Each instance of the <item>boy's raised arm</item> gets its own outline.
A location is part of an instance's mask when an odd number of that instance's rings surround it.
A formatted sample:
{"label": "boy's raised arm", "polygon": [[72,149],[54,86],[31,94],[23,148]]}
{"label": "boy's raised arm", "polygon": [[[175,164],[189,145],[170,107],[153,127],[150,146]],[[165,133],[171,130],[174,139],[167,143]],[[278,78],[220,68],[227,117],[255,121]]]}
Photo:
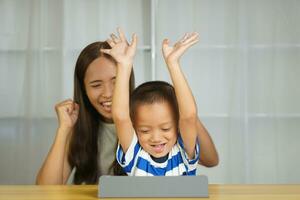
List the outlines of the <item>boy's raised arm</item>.
{"label": "boy's raised arm", "polygon": [[116,60],[117,64],[117,73],[116,80],[114,88],[112,104],[112,114],[114,122],[116,126],[118,139],[121,146],[125,154],[128,149],[130,145],[134,131],[129,112],[129,85],[130,75],[132,70],[133,60],[136,51],[137,39],[136,34],[133,34],[131,44],[128,44],[124,34],[122,30],[118,28],[119,36],[118,37],[111,33],[111,39],[108,40],[108,42],[113,49],[106,49],[101,51],[112,56]]}
{"label": "boy's raised arm", "polygon": [[181,40],[174,44],[174,46],[169,46],[169,42],[167,38],[163,41],[162,48],[165,61],[168,67],[169,72],[174,86],[179,109],[179,128],[181,136],[183,140],[184,146],[189,158],[193,158],[195,154],[195,149],[197,134],[197,119],[198,121],[197,112],[197,107],[191,90],[181,70],[179,60],[186,50],[193,45],[198,42],[199,38],[198,33],[193,33],[189,34],[186,34]]}

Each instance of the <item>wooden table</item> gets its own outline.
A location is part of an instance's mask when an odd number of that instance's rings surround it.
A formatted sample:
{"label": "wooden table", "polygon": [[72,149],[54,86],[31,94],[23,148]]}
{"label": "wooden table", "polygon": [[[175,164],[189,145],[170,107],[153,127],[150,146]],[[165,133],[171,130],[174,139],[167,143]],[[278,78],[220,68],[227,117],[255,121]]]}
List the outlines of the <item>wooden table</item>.
{"label": "wooden table", "polygon": [[[66,186],[49,186],[21,185],[19,186],[0,186],[0,200],[69,200],[88,200],[97,199],[97,185],[86,185],[76,186],[72,185]],[[251,200],[249,199],[258,200],[300,200],[300,185],[218,185],[210,184],[209,187],[209,199],[214,200]],[[166,199],[164,198],[145,198],[146,200],[159,199]],[[176,198],[176,200],[189,199],[191,198]],[[108,198],[110,200],[112,200],[116,198]],[[142,198],[134,198],[137,200]],[[123,197],[118,199],[124,199]]]}

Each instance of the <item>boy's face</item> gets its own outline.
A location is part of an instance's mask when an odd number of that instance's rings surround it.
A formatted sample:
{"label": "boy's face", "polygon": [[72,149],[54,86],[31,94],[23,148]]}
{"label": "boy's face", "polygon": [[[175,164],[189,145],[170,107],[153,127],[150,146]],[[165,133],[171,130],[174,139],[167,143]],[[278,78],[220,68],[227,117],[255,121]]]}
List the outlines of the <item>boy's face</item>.
{"label": "boy's face", "polygon": [[138,136],[139,142],[143,149],[147,152],[154,157],[159,158],[164,156],[168,154],[171,150],[177,140],[177,126],[175,120],[174,113],[169,103],[165,102],[158,102],[151,104],[145,104],[137,106],[134,126]]}

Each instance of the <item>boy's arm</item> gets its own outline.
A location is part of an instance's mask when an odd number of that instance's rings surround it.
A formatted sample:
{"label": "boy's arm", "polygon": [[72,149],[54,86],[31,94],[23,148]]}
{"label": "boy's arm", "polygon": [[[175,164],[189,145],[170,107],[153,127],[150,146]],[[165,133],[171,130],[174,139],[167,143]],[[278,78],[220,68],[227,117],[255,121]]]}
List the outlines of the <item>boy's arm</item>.
{"label": "boy's arm", "polygon": [[114,88],[112,104],[112,114],[114,122],[116,126],[118,139],[121,146],[125,154],[128,149],[131,143],[132,138],[134,131],[129,112],[129,84],[130,76],[132,68],[133,60],[136,50],[137,38],[135,34],[133,36],[132,42],[129,46],[124,35],[123,31],[118,28],[119,36],[111,35],[112,39],[108,40],[108,42],[113,49],[106,49],[101,51],[112,56],[116,60],[117,64],[117,73],[116,80]]}
{"label": "boy's arm", "polygon": [[185,149],[190,159],[194,157],[197,134],[197,119],[198,121],[197,112],[197,107],[191,90],[181,70],[179,62],[180,58],[186,50],[194,44],[198,42],[199,38],[198,33],[194,33],[190,34],[186,34],[180,41],[176,43],[173,47],[169,46],[169,41],[164,39],[163,44],[163,54],[174,86],[179,109],[179,128],[181,136],[182,137]]}

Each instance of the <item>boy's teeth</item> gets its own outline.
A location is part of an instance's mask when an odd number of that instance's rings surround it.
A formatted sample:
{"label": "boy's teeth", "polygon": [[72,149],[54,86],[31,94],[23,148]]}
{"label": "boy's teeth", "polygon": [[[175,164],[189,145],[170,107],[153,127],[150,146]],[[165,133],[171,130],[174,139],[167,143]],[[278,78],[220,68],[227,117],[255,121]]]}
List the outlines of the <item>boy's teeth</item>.
{"label": "boy's teeth", "polygon": [[157,153],[161,153],[162,152],[164,148],[164,144],[161,144],[157,145],[153,145],[154,151]]}

